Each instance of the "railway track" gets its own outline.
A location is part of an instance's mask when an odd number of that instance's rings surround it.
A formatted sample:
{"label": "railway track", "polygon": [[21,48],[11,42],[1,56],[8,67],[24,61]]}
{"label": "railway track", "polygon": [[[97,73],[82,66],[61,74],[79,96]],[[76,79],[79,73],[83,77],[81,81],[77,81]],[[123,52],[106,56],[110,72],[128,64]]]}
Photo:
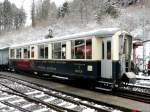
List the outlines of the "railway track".
{"label": "railway track", "polygon": [[[118,89],[114,89],[116,90],[113,92],[108,92],[106,91],[105,93],[105,90],[94,90],[97,91],[104,92],[104,93],[117,96],[130,99],[135,100],[140,102],[149,103],[150,103],[150,87],[144,86],[140,85],[142,86],[130,85],[127,86],[124,85],[122,86]],[[64,80],[67,80],[65,79],[63,80],[60,80],[61,83],[61,81],[63,82],[67,82],[65,81]],[[44,80],[47,80],[47,78],[43,77]],[[36,76],[36,78],[40,78],[42,77]],[[56,78],[48,78],[53,80]],[[43,85],[39,85],[37,86],[41,86]],[[89,100],[91,99],[87,99],[85,100]],[[109,105],[112,106],[113,108],[113,105]],[[51,89],[53,88],[48,88]],[[78,97],[80,96],[75,96]],[[33,77],[32,75],[31,77]],[[34,82],[33,84],[35,84]],[[104,105],[106,105],[105,103]]]}
{"label": "railway track", "polygon": [[[23,99],[29,102],[31,102],[27,105],[31,104],[38,105],[40,104],[41,107],[40,108],[41,110],[50,111],[51,109],[55,111],[64,112],[62,111],[75,112],[89,112],[87,111],[94,112],[110,112],[116,110],[113,108],[118,108],[123,110],[123,108],[119,107],[112,106],[108,105],[100,104],[100,102],[89,101],[88,99],[81,99],[77,97],[66,94],[54,89],[45,87],[41,85],[25,81],[8,76],[0,75],[0,85],[2,89],[0,89],[1,92],[3,93],[7,93],[7,95],[10,95],[10,94],[14,96],[19,97],[19,99],[14,101],[15,102],[20,101],[19,105],[22,101],[21,99]],[[27,112],[31,110],[26,108],[21,108],[25,106],[22,105],[18,107],[15,107],[14,103],[10,103],[9,98],[6,100],[0,100],[1,102],[5,103],[5,104],[18,109],[19,110],[27,111]],[[8,97],[10,96],[6,96]],[[23,110],[24,109],[26,110]]]}
{"label": "railway track", "polygon": [[[0,110],[2,111],[2,110],[10,112],[16,111],[16,110],[20,112],[31,112],[35,111],[34,112],[42,110],[49,111],[47,110],[51,111],[43,105],[40,104],[40,105],[36,102],[31,101],[31,99],[24,97],[24,96],[14,92],[6,90],[0,90],[1,94],[0,101],[0,103],[4,105],[0,106]],[[32,105],[32,109],[31,107]]]}
{"label": "railway track", "polygon": [[146,103],[149,103],[150,105],[150,88],[148,87],[143,86],[131,85],[126,85],[128,86],[123,86],[117,89],[114,93],[115,95],[123,97],[134,100]]}
{"label": "railway track", "polygon": [[134,100],[141,102],[147,103],[150,104],[150,98],[143,96],[140,95],[140,96],[132,92],[126,91],[123,90],[123,91],[116,92],[115,95],[125,98],[131,99]]}

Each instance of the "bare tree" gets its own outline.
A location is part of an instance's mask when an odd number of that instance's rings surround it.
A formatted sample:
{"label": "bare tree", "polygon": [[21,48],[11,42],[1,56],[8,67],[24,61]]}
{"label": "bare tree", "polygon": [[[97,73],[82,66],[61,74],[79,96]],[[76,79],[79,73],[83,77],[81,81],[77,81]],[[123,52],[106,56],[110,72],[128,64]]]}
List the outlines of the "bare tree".
{"label": "bare tree", "polygon": [[31,16],[32,23],[32,27],[35,27],[36,26],[35,19],[35,1],[33,0],[32,3]]}
{"label": "bare tree", "polygon": [[68,2],[65,2],[62,7],[59,7],[58,12],[58,18],[62,18],[60,17],[64,18],[65,15],[69,13],[69,9]]}
{"label": "bare tree", "polygon": [[7,0],[6,0],[2,3],[0,3],[0,32],[4,32],[13,30],[17,30],[24,26],[26,18],[24,10],[22,9],[17,8],[14,4],[12,4]]}

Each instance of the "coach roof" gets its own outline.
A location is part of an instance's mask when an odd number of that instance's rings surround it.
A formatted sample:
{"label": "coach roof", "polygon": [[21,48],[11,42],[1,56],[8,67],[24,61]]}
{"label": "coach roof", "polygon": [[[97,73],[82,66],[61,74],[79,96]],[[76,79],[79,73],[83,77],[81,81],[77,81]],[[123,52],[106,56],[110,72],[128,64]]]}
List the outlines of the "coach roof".
{"label": "coach roof", "polygon": [[0,50],[5,50],[9,48],[10,47],[1,47]]}

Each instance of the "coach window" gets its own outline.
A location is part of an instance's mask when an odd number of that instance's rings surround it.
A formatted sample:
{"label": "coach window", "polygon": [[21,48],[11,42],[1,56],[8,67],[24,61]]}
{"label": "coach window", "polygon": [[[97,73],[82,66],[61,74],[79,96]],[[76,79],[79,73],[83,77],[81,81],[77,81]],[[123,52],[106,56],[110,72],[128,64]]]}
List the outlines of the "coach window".
{"label": "coach window", "polygon": [[92,40],[91,39],[87,39],[86,42],[86,59],[91,59],[92,57]]}
{"label": "coach window", "polygon": [[44,48],[45,59],[48,59],[48,45],[45,45]]}
{"label": "coach window", "polygon": [[61,55],[62,59],[66,59],[66,43],[64,42],[62,42],[61,49]]}
{"label": "coach window", "polygon": [[102,40],[102,58],[103,60],[105,56],[104,49],[104,42]]}
{"label": "coach window", "polygon": [[10,52],[10,56],[11,58],[15,58],[15,49],[11,49]]}
{"label": "coach window", "polygon": [[52,46],[52,55],[53,53],[52,58],[55,59],[61,59],[61,43],[60,42],[58,43],[53,43]]}
{"label": "coach window", "polygon": [[31,47],[31,58],[34,58],[34,47]]}
{"label": "coach window", "polygon": [[23,47],[23,56],[24,58],[28,58],[28,50],[26,46],[24,49]]}
{"label": "coach window", "polygon": [[111,58],[111,41],[107,41],[107,59],[110,60]]}
{"label": "coach window", "polygon": [[16,58],[19,58],[17,59],[21,58],[21,48],[17,48],[19,49],[16,49]]}
{"label": "coach window", "polygon": [[39,54],[39,58],[44,58],[44,45],[39,45],[38,48]]}
{"label": "coach window", "polygon": [[72,41],[72,58],[75,59],[85,59],[85,40],[82,39],[78,40]]}
{"label": "coach window", "polygon": [[30,46],[27,47],[28,57],[26,58],[30,58]]}
{"label": "coach window", "polygon": [[16,58],[20,58],[19,53],[19,49],[16,49]]}

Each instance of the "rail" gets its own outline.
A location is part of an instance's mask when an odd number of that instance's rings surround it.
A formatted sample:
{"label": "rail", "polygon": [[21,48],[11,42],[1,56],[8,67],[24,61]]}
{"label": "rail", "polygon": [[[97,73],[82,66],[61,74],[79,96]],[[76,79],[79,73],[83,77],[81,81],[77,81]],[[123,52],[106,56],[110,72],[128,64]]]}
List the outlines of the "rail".
{"label": "rail", "polygon": [[[96,111],[98,111],[109,112],[113,110],[113,107],[106,108],[106,106],[103,106],[99,107],[99,103],[97,106],[97,103],[93,102],[91,102],[87,103],[87,101],[78,99],[79,100],[74,100],[72,96],[68,96],[68,94],[66,95],[61,95],[65,93],[59,93],[61,92],[50,88],[45,88],[44,86],[37,84],[29,82],[19,79],[7,76],[5,76],[1,75],[0,78],[6,79],[10,81],[15,82],[16,85],[18,83],[20,85],[26,86],[26,87],[34,89],[39,91],[47,95],[55,97],[59,99],[61,99],[68,102],[73,103],[73,104],[78,106],[81,107],[93,109]],[[33,98],[21,92],[9,87],[3,83],[0,82],[0,85],[2,85],[8,88],[13,91],[14,91],[23,97],[25,97],[25,98],[30,100],[34,102],[40,103],[55,110],[55,109],[59,108],[58,111],[63,110],[75,112],[77,112],[76,110],[72,109],[73,110],[64,107],[62,108],[58,106],[54,105],[48,104],[36,98]],[[114,107],[116,108],[115,105]],[[121,107],[120,108],[121,110]]]}

